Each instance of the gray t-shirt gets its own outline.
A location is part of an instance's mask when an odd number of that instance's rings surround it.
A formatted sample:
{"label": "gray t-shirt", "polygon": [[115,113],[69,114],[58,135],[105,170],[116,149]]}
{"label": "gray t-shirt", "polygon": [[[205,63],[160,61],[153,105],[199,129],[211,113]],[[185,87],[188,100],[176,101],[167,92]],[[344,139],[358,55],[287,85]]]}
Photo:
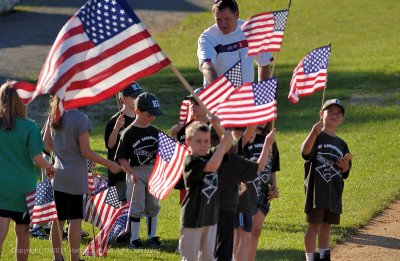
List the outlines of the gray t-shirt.
{"label": "gray t-shirt", "polygon": [[88,171],[87,160],[81,153],[79,142],[79,137],[82,133],[91,131],[92,129],[90,121],[86,115],[77,110],[64,111],[61,121],[61,128],[52,130],[51,135],[56,156],[55,161],[55,166],[57,173],[53,181],[53,190],[76,195],[79,195],[88,193]]}

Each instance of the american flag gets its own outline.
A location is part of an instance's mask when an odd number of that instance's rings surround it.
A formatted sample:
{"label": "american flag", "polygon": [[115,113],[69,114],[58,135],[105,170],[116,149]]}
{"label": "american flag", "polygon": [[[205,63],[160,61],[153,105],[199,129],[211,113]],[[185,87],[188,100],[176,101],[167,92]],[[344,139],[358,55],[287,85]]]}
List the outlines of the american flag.
{"label": "american flag", "polygon": [[114,214],[120,207],[120,203],[117,191],[115,186],[107,187],[108,186],[101,181],[101,185],[97,186],[95,191],[95,195],[91,197],[89,195],[89,199],[86,203],[84,220],[102,229],[107,222]]}
{"label": "american flag", "polygon": [[235,89],[243,84],[242,79],[242,71],[241,62],[238,62],[224,74],[220,76],[216,79],[209,85],[199,92],[198,95],[200,99],[211,113],[215,113],[217,109],[218,104],[226,99],[227,96],[232,93]]}
{"label": "american flag", "polygon": [[107,254],[109,244],[119,236],[123,234],[125,231],[128,219],[129,208],[130,204],[126,204],[118,209],[111,218],[100,231],[96,236],[89,244],[83,253],[83,256],[106,256]]}
{"label": "american flag", "polygon": [[237,89],[223,102],[219,104],[216,116],[220,117],[221,126],[225,128],[230,127],[244,127],[249,125],[262,124],[276,119],[277,115],[277,104],[276,100],[277,84],[277,78],[273,77],[259,82],[251,83],[247,83]]}
{"label": "american flag", "polygon": [[279,52],[283,40],[284,32],[288,16],[288,10],[281,10],[283,11],[267,12],[263,13],[253,16],[242,25],[241,28],[247,40],[248,44],[248,56],[252,56],[262,52]]}
{"label": "american flag", "polygon": [[50,51],[39,76],[37,87],[27,84],[17,84],[19,97],[26,103],[32,101],[36,96],[48,93],[58,96],[62,102],[59,107],[60,111],[97,103],[111,96],[136,80],[152,74],[170,64],[169,60],[162,52],[147,30],[125,0],[89,0],[64,26],[59,33]]}
{"label": "american flag", "polygon": [[158,146],[155,166],[154,167],[149,179],[149,190],[151,194],[160,199],[164,199],[179,180],[183,173],[183,165],[184,157],[189,154],[188,148],[182,144],[176,141],[161,131],[159,131],[158,140]]}
{"label": "american flag", "polygon": [[[194,116],[190,108],[191,107],[191,103],[189,99],[186,98],[182,101],[180,109],[179,124],[180,125],[182,126],[192,121]],[[201,87],[194,90],[194,93],[199,94],[201,90],[205,89],[202,87]]]}
{"label": "american flag", "polygon": [[326,87],[328,63],[330,54],[331,46],[326,46],[315,49],[306,55],[300,62],[295,69],[290,83],[290,90],[288,98],[292,103],[297,103],[300,96],[307,96],[312,94],[316,91],[322,89]]}
{"label": "american flag", "polygon": [[179,121],[179,125],[184,125],[191,121],[193,119],[193,115],[190,109],[190,101],[186,99],[182,101],[180,108]]}
{"label": "american flag", "polygon": [[31,219],[31,224],[46,224],[51,221],[57,220],[57,215],[56,206],[54,200],[53,192],[51,184],[49,180],[37,184],[37,189],[31,192],[26,195],[27,206]]}
{"label": "american flag", "polygon": [[93,176],[92,165],[92,161],[88,160],[87,159],[88,169],[88,186],[89,194],[92,194],[94,192],[95,188],[95,177]]}

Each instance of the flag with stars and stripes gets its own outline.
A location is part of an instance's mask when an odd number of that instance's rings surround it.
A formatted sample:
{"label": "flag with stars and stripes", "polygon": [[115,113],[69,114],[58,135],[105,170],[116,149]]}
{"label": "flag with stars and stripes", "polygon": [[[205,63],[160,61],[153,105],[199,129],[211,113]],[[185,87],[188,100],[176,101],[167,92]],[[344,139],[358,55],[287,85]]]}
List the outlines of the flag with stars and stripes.
{"label": "flag with stars and stripes", "polygon": [[102,182],[98,182],[102,185],[96,187],[94,196],[88,196],[85,208],[85,215],[84,219],[86,222],[94,224],[96,227],[103,228],[106,223],[119,208],[120,207],[120,203],[117,191],[115,186],[106,187],[108,186]]}
{"label": "flag with stars and stripes", "polygon": [[[185,98],[181,104],[179,118],[179,125],[182,126],[192,121],[194,117],[193,113],[191,109],[191,104],[190,100],[186,97]],[[201,90],[205,89],[202,87],[194,89],[194,93],[199,94]]]}
{"label": "flag with stars and stripes", "polygon": [[57,215],[56,206],[54,200],[53,190],[51,184],[49,180],[37,184],[36,190],[27,194],[26,197],[27,205],[29,214],[31,218],[31,225],[36,224],[46,224],[51,221],[57,220]]}
{"label": "flag with stars and stripes", "polygon": [[96,236],[89,244],[83,253],[83,256],[107,256],[108,247],[112,241],[116,239],[116,238],[124,233],[127,226],[129,209],[130,204],[125,204],[115,212],[111,218],[99,232]]}
{"label": "flag with stars and stripes", "polygon": [[159,131],[158,138],[158,146],[157,151],[156,162],[152,172],[150,176],[148,185],[149,187],[149,192],[157,198],[164,199],[167,195],[173,188],[179,180],[183,174],[183,162],[186,155],[189,155],[189,152],[186,146],[176,141],[161,131]]}
{"label": "flag with stars and stripes", "polygon": [[165,55],[125,0],[89,0],[64,26],[59,33],[51,49],[39,75],[37,86],[26,83],[20,83],[16,86],[19,96],[27,104],[40,94],[50,94],[58,96],[61,101],[59,108],[59,115],[64,110],[95,104],[108,98],[138,79],[151,75],[170,64],[169,60]]}
{"label": "flag with stars and stripes", "polygon": [[216,115],[219,117],[221,126],[225,128],[230,127],[247,127],[245,126],[260,124],[275,120],[277,117],[277,104],[276,100],[277,86],[277,78],[273,77],[260,82],[250,83],[246,83],[242,86],[238,88],[223,102],[219,104]]}
{"label": "flag with stars and stripes", "polygon": [[283,10],[281,11],[267,12],[255,15],[249,18],[241,27],[242,30],[246,38],[248,45],[248,56],[253,56],[259,53],[264,52],[279,52],[282,44],[285,28],[287,22],[288,16],[288,10]]}
{"label": "flag with stars and stripes", "polygon": [[315,49],[306,55],[300,62],[294,70],[291,80],[290,85],[290,91],[288,95],[288,99],[293,103],[298,103],[299,97],[311,95],[316,91],[322,89],[326,88],[327,75],[328,61],[329,61],[331,46],[325,46]]}
{"label": "flag with stars and stripes", "polygon": [[242,79],[242,71],[241,62],[238,62],[231,68],[226,72],[213,81],[210,85],[206,86],[203,90],[198,93],[198,96],[200,99],[211,113],[215,113],[219,103],[225,100],[227,96],[231,94],[235,89],[243,84]]}
{"label": "flag with stars and stripes", "polygon": [[193,118],[193,114],[191,110],[190,109],[190,101],[186,99],[184,99],[181,104],[180,108],[179,119],[179,125],[183,126],[184,125],[190,122]]}

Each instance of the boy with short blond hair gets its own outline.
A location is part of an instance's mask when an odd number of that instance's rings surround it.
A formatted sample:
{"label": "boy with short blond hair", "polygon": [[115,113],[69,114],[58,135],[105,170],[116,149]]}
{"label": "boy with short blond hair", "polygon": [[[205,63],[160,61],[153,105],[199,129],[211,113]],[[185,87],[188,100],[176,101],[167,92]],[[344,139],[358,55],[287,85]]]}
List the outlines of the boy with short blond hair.
{"label": "boy with short blond hair", "polygon": [[186,142],[192,154],[186,157],[184,163],[184,181],[187,194],[182,203],[181,212],[181,236],[179,242],[179,248],[182,256],[182,260],[197,260],[199,256],[203,260],[214,260],[215,241],[217,226],[219,201],[217,187],[218,189],[218,177],[217,170],[223,160],[224,156],[229,150],[232,144],[232,137],[230,132],[225,132],[218,147],[211,149],[211,136],[209,127],[203,122],[194,121],[186,129]]}
{"label": "boy with short blond hair", "polygon": [[[344,184],[344,180],[348,177],[351,166],[351,155],[349,151],[347,143],[336,135],[336,129],[343,123],[345,110],[341,101],[337,99],[332,99],[325,102],[320,112],[320,121],[314,125],[311,131],[302,145],[301,153],[305,161],[305,190],[306,196],[305,211],[307,218],[308,226],[305,236],[305,248],[306,260],[330,260],[329,243],[332,224],[339,224],[342,211],[342,195]],[[314,253],[316,249],[316,241],[318,241],[318,252]]]}

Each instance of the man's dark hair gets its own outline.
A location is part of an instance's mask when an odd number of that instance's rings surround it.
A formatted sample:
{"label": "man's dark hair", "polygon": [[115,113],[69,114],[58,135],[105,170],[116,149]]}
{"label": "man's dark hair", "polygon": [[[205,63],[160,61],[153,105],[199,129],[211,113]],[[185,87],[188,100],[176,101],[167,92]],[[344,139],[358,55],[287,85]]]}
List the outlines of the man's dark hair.
{"label": "man's dark hair", "polygon": [[223,9],[228,8],[234,13],[235,13],[239,12],[239,8],[237,3],[236,0],[215,0],[213,5],[212,8],[213,13],[214,13],[218,10],[219,11],[225,10]]}

